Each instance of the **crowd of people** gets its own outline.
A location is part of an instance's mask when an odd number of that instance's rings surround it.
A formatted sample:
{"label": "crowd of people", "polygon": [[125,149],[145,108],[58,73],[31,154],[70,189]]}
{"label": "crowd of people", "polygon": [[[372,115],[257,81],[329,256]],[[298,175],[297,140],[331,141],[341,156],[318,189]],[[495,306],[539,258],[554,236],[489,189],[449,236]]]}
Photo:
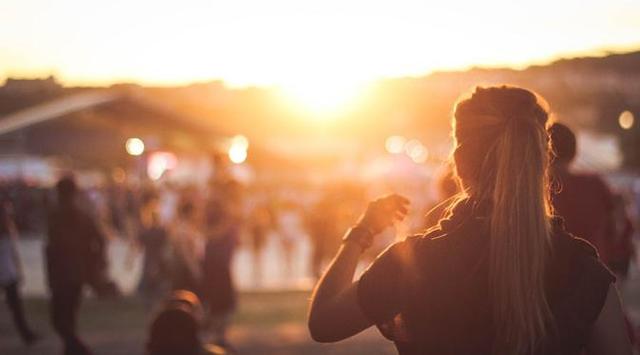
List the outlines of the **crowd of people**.
{"label": "crowd of people", "polygon": [[[16,183],[2,187],[0,214],[0,279],[17,331],[26,345],[39,341],[39,335],[29,326],[20,295],[21,264],[15,242],[20,232],[46,233],[45,255],[53,329],[63,341],[65,355],[91,355],[90,346],[78,337],[76,320],[86,287],[100,297],[121,297],[121,291],[108,272],[107,246],[111,238],[123,238],[130,246],[129,260],[143,254],[142,270],[137,290],[152,317],[147,354],[222,354],[235,352],[226,335],[238,300],[232,265],[236,249],[243,241],[253,255],[253,281],[258,286],[263,276],[262,260],[267,243],[275,234],[282,256],[279,261],[284,275],[295,272],[293,256],[301,238],[309,237],[309,273],[319,281],[312,303],[309,325],[314,340],[339,341],[375,324],[397,345],[400,354],[449,353],[490,354],[496,350],[516,354],[577,354],[585,348],[594,354],[626,354],[627,339],[633,339],[636,329],[622,311],[613,284],[624,281],[635,252],[632,236],[637,223],[629,212],[629,195],[615,194],[599,176],[574,173],[569,167],[577,151],[575,136],[566,125],[548,123],[547,111],[540,98],[523,89],[499,87],[478,90],[456,107],[455,148],[453,159],[437,181],[438,196],[430,202],[429,214],[419,205],[413,207],[414,221],[396,231],[426,232],[397,243],[377,256],[397,236],[392,232],[381,242],[380,235],[409,215],[409,199],[395,195],[366,204],[370,191],[356,184],[335,183],[306,194],[290,195],[273,188],[243,186],[223,165],[218,167],[206,186],[163,184],[128,185],[122,182],[81,189],[73,175],[62,177],[53,192]],[[361,259],[375,260],[358,282],[350,282]]]}
{"label": "crowd of people", "polygon": [[[99,297],[120,297],[119,288],[108,273],[108,261],[106,248],[110,234],[117,233],[128,237],[133,250],[144,250],[143,270],[139,285],[139,293],[143,296],[150,311],[154,311],[172,291],[190,292],[203,301],[207,314],[202,325],[209,342],[231,350],[225,336],[227,325],[236,303],[236,293],[231,274],[231,260],[237,244],[241,221],[239,184],[229,179],[217,179],[211,183],[206,194],[184,193],[176,203],[170,223],[164,223],[161,216],[159,196],[154,189],[146,189],[138,197],[127,193],[120,195],[128,205],[123,209],[118,209],[106,219],[100,204],[87,204],[87,197],[91,198],[93,194],[82,194],[73,176],[65,176],[56,185],[54,200],[48,204],[45,253],[52,326],[64,344],[64,354],[75,355],[91,354],[90,348],[77,335],[77,316],[85,288],[89,288]],[[22,339],[27,345],[38,341],[38,335],[28,327],[17,285],[21,278],[19,254],[15,242],[17,234],[7,197],[3,213],[2,235],[0,253],[2,284],[6,286],[9,304]]]}
{"label": "crowd of people", "polygon": [[[205,316],[198,320],[200,333],[207,344],[215,344],[218,350],[234,351],[225,336],[238,300],[232,267],[233,257],[241,242],[248,246],[253,260],[253,284],[259,287],[263,278],[264,252],[269,242],[278,246],[281,272],[285,276],[295,272],[297,251],[305,238],[311,247],[308,268],[317,278],[339,246],[342,233],[355,213],[364,206],[364,191],[350,184],[336,183],[325,189],[293,197],[288,192],[280,193],[276,189],[247,187],[239,183],[228,170],[220,168],[206,186],[178,185],[169,183],[136,185],[119,182],[81,188],[74,175],[65,175],[52,190],[5,186],[2,200],[6,203],[0,253],[2,284],[6,285],[8,301],[21,337],[28,346],[40,338],[28,325],[19,292],[19,285],[23,276],[16,242],[19,235],[28,231],[45,234],[45,258],[53,328],[63,341],[65,354],[91,354],[90,347],[78,337],[76,322],[82,298],[87,288],[99,297],[120,297],[121,291],[109,272],[108,244],[117,239],[129,245],[124,267],[133,270],[134,261],[141,257],[141,273],[135,292],[142,300],[149,314],[154,314],[174,291],[190,292],[202,304]],[[14,222],[17,218],[11,207],[21,196],[17,191],[35,196],[33,210],[45,215],[44,227],[18,230]]]}

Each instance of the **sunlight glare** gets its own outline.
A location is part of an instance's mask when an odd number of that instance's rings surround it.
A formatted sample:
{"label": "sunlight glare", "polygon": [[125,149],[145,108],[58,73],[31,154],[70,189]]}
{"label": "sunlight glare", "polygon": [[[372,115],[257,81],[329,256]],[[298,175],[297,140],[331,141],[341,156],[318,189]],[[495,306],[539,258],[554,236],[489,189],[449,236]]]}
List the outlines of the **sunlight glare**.
{"label": "sunlight glare", "polygon": [[315,119],[326,119],[337,115],[344,112],[353,107],[365,89],[366,85],[363,81],[346,79],[337,74],[336,77],[331,76],[320,80],[301,80],[288,84],[284,84],[280,86],[281,92],[285,100],[294,107],[306,113],[311,117]]}

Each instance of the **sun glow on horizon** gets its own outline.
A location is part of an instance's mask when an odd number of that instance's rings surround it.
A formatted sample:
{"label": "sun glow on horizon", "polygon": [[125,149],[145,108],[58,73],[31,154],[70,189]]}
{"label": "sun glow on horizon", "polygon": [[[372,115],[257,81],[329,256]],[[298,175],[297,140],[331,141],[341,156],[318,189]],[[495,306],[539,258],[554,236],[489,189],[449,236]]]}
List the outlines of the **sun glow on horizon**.
{"label": "sun glow on horizon", "polygon": [[365,80],[348,80],[348,76],[333,75],[326,78],[318,79],[303,80],[277,86],[279,94],[286,103],[303,112],[308,117],[317,120],[325,120],[334,118],[354,107],[369,85]]}
{"label": "sun glow on horizon", "polygon": [[279,86],[292,100],[313,112],[330,112],[346,106],[362,88],[363,78],[369,81],[390,77],[425,75],[432,71],[462,69],[474,66],[521,66],[549,62],[562,56],[602,54],[606,50],[625,51],[640,48],[640,3],[633,0],[568,0],[561,2],[546,0],[526,4],[499,0],[476,2],[451,1],[437,4],[427,1],[402,0],[373,2],[362,0],[349,1],[329,0],[311,3],[292,0],[256,1],[247,0],[225,1],[186,0],[179,2],[126,1],[122,0],[101,3],[73,0],[46,2],[39,0],[8,0],[0,15],[0,77],[16,76],[30,77],[54,74],[66,85],[107,85],[123,81],[151,85],[180,85],[198,81],[221,80],[231,87],[262,86]]}

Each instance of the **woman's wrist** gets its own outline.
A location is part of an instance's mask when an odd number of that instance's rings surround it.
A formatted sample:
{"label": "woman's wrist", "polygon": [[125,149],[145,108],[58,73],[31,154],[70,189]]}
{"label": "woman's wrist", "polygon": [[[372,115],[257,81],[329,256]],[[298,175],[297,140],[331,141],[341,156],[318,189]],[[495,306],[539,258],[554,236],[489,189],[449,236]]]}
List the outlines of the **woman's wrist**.
{"label": "woman's wrist", "polygon": [[372,245],[373,241],[374,233],[367,227],[360,223],[349,229],[343,238],[343,245],[357,245],[363,251],[367,250]]}
{"label": "woman's wrist", "polygon": [[359,256],[363,254],[364,250],[360,244],[354,241],[350,240],[351,241],[344,241],[342,244],[341,249],[342,251],[347,253],[348,254],[352,254],[357,255],[358,258]]}

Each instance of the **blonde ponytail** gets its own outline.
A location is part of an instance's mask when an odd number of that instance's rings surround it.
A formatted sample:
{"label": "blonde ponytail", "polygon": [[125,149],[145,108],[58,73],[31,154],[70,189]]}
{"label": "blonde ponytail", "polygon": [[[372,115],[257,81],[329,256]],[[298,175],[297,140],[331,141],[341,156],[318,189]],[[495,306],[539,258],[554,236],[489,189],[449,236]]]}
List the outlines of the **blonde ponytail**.
{"label": "blonde ponytail", "polygon": [[478,88],[470,98],[461,102],[456,106],[455,129],[457,148],[454,154],[457,170],[471,197],[489,201],[491,206],[490,221],[490,280],[495,330],[494,354],[533,354],[547,336],[552,325],[552,319],[545,293],[545,264],[550,251],[550,209],[547,180],[548,158],[548,142],[545,128],[547,114],[538,97],[527,90],[511,87]]}
{"label": "blonde ponytail", "polygon": [[550,312],[546,299],[544,285],[545,263],[549,248],[549,213],[546,198],[546,152],[539,149],[544,140],[539,130],[517,126],[527,126],[519,122],[509,123],[504,135],[496,144],[496,173],[490,231],[491,237],[490,278],[494,299],[494,312],[497,330],[505,344],[496,344],[498,352],[505,348],[513,354],[530,354],[536,349],[536,341],[545,338]]}

